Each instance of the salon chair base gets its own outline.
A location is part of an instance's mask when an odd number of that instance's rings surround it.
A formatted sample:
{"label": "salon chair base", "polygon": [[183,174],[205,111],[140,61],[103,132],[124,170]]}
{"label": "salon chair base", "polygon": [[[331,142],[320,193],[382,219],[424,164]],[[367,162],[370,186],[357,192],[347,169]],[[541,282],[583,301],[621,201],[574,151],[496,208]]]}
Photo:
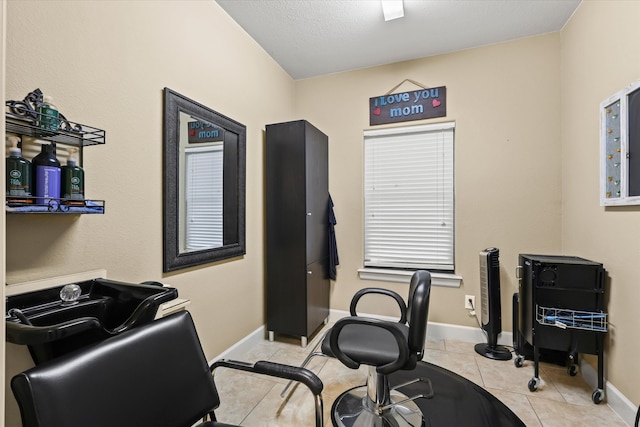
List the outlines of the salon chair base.
{"label": "salon chair base", "polygon": [[[336,427],[422,427],[425,425],[422,413],[417,405],[412,401],[407,401],[393,406],[379,415],[375,413],[373,409],[369,407],[369,399],[367,393],[367,385],[348,390],[338,397],[334,403],[331,412],[332,423]],[[398,391],[391,391],[391,402],[401,402],[409,398]]]}

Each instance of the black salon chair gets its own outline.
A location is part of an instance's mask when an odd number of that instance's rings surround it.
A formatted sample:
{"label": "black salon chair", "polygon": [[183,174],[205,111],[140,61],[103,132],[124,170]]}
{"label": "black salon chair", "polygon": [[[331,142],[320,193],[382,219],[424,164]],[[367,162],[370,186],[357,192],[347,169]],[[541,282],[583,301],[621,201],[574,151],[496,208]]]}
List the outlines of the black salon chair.
{"label": "black salon chair", "polygon": [[[350,369],[358,369],[361,364],[369,366],[366,385],[349,390],[338,397],[334,403],[331,413],[334,426],[423,426],[423,416],[417,405],[412,401],[418,398],[429,398],[433,396],[433,390],[429,379],[421,378],[390,388],[388,375],[400,370],[413,370],[423,356],[426,337],[431,281],[431,274],[423,269],[414,273],[410,281],[407,305],[398,294],[387,289],[377,288],[365,288],[356,293],[352,299],[350,307],[351,316],[340,319],[325,335],[319,345],[320,349],[312,351],[303,363],[304,368],[314,356],[335,357]],[[380,320],[359,316],[356,311],[359,299],[368,294],[380,294],[394,298],[401,310],[398,322]],[[396,390],[416,382],[423,382],[423,393],[413,396],[407,396]]]}
{"label": "black salon chair", "polygon": [[49,361],[15,376],[11,382],[11,387],[18,402],[24,427],[133,427],[148,426],[189,427],[202,420],[200,426],[215,427],[231,427],[227,424],[217,422],[214,411],[220,403],[213,376],[214,370],[223,367],[294,380],[305,384],[312,392],[315,398],[316,426],[323,426],[322,393],[323,385],[317,376],[306,369],[262,361],[252,364],[223,360],[209,366],[202,349],[190,314],[186,310],[113,337],[98,344]]}

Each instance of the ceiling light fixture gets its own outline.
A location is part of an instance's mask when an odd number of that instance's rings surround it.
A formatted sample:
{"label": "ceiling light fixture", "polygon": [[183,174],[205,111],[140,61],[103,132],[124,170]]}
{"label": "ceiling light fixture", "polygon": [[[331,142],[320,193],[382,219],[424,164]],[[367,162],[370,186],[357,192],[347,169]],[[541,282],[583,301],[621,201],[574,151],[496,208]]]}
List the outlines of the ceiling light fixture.
{"label": "ceiling light fixture", "polygon": [[389,21],[395,19],[404,17],[403,0],[381,0],[383,11],[385,21]]}

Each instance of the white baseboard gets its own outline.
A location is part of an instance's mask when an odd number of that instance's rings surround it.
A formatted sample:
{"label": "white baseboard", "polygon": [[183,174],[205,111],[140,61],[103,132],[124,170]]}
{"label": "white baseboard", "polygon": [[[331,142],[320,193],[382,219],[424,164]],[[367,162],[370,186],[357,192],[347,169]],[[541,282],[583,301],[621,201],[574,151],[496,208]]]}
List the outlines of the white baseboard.
{"label": "white baseboard", "polygon": [[251,333],[212,359],[209,363],[222,359],[241,360],[244,355],[252,348],[265,340],[266,325],[263,325],[255,330]]}
{"label": "white baseboard", "polygon": [[[427,335],[428,339],[447,339],[465,342],[470,342],[475,343],[486,342],[486,338],[483,331],[477,327],[469,327],[433,322],[428,322]],[[513,346],[512,332],[502,332],[498,337],[498,345]],[[331,309],[330,312],[330,320],[336,320],[343,317],[349,316],[349,312],[345,311]],[[362,313],[363,316],[387,320],[396,320],[397,318],[379,315]]]}
{"label": "white baseboard", "polygon": [[[428,322],[427,335],[429,339],[444,339],[475,343],[486,342],[486,338],[480,328],[462,326],[433,322]],[[634,426],[637,407],[611,383],[605,381],[605,393],[606,403],[630,426]],[[211,360],[213,361],[223,359],[235,359],[239,360],[253,347],[266,339],[266,325],[263,325]],[[588,363],[582,360],[580,366],[582,375],[586,382],[595,390],[597,386],[597,371]],[[512,332],[502,332],[498,338],[498,345],[513,346]],[[330,320],[334,321],[350,314],[345,311],[331,309],[330,314]],[[389,320],[394,318],[379,315],[361,314],[364,316]]]}
{"label": "white baseboard", "polygon": [[[612,384],[605,380],[605,396],[606,402],[611,408],[615,412],[631,427],[635,424],[636,411],[638,410],[636,406]],[[598,378],[597,369],[594,369],[589,363],[584,360],[581,360],[580,369],[583,379],[595,390],[598,384]]]}
{"label": "white baseboard", "polygon": [[[428,339],[448,339],[466,342],[485,342],[486,339],[482,331],[478,328],[467,327],[433,322],[429,322],[427,330]],[[264,341],[266,337],[266,325],[263,325],[211,360],[228,359],[239,359],[254,346]],[[502,332],[498,338],[498,344],[512,346],[512,334],[509,332]],[[330,310],[330,321],[334,321],[349,315],[348,311],[334,310]],[[363,316],[389,320],[393,320],[392,317],[368,314],[362,314]]]}
{"label": "white baseboard", "polygon": [[[481,329],[477,328],[462,326],[432,322],[428,322],[427,337],[431,339],[444,339],[475,343],[479,343],[486,342],[486,337]],[[498,335],[498,344],[511,347],[513,345],[512,332],[503,332]]]}

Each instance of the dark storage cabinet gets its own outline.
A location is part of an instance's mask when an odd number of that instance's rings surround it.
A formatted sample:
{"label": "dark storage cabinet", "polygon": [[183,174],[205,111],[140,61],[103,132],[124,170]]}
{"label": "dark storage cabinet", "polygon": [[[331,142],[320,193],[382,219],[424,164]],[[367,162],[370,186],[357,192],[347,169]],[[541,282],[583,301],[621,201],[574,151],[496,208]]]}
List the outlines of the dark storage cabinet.
{"label": "dark storage cabinet", "polygon": [[[598,387],[592,397],[595,404],[603,400],[603,358],[604,336],[607,330],[607,323],[604,302],[605,294],[604,277],[605,271],[602,264],[577,257],[520,254],[518,268],[519,288],[517,333],[533,346],[534,368],[534,376],[529,383],[529,390],[535,391],[539,383],[539,366],[540,348],[566,352],[569,356],[568,373],[575,376],[577,370],[577,353],[593,354],[598,356]],[[522,366],[523,355],[516,355],[516,366]]]}
{"label": "dark storage cabinet", "polygon": [[302,345],[306,347],[307,339],[329,317],[329,291],[330,287],[328,271],[329,240],[328,201],[328,137],[308,122],[301,120],[291,122],[266,125],[266,264],[267,326],[270,341],[278,333],[301,338]]}

